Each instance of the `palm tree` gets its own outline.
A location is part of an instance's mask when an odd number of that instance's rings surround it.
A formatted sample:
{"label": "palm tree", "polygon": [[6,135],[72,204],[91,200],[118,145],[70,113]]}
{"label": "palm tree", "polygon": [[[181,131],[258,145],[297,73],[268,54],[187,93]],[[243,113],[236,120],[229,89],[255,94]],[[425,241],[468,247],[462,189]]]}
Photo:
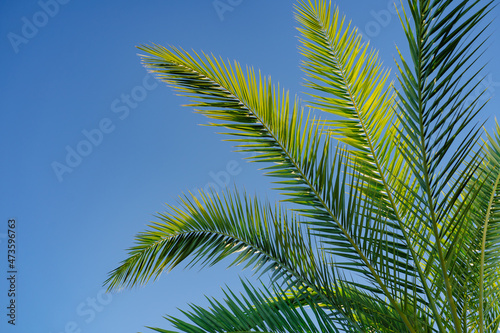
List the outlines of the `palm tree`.
{"label": "palm tree", "polygon": [[[105,283],[110,290],[144,284],[182,263],[212,265],[230,256],[232,264],[244,264],[270,279],[259,288],[243,280],[243,295],[226,289],[224,301],[211,300],[209,309],[193,305],[184,319],[167,317],[177,330],[187,332],[497,332],[500,322],[500,125],[493,135],[484,134],[475,117],[483,106],[480,96],[468,103],[481,75],[480,55],[486,39],[484,18],[493,7],[492,1],[410,0],[399,15],[408,43],[408,59],[399,51],[397,83],[389,82],[391,75],[354,27],[348,24],[337,8],[323,0],[300,0],[296,6],[307,91],[310,101],[289,98],[289,93],[258,72],[212,56],[156,45],[142,46],[144,66],[191,101],[192,108],[217,122],[209,124],[227,129],[239,150],[253,153],[252,162],[264,162],[266,174],[275,178],[284,201],[274,204],[234,189],[183,196],[177,206],[170,206],[147,231],[139,234],[127,257],[110,275]],[[310,114],[316,109],[325,113],[323,119]],[[154,327],[156,332],[171,332]]]}

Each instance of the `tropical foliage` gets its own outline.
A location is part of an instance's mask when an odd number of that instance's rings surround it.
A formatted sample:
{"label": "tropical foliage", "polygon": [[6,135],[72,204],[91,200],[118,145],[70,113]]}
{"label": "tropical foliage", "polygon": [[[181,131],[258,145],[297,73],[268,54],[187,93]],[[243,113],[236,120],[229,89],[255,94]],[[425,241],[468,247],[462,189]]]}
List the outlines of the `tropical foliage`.
{"label": "tropical foliage", "polygon": [[[391,72],[383,67],[376,54],[339,12],[338,8],[322,0],[301,0],[296,7],[308,100],[290,98],[288,93],[259,72],[215,57],[156,45],[142,46],[144,66],[191,101],[189,107],[215,121],[209,125],[225,128],[239,151],[252,152],[252,162],[262,162],[267,175],[273,177],[285,199],[275,205],[237,190],[182,196],[178,205],[169,207],[147,231],[139,234],[126,259],[111,273],[106,283],[110,290],[144,284],[178,265],[213,265],[225,258],[270,277],[259,287],[242,280],[244,294],[226,290],[224,301],[210,300],[210,308],[195,306],[184,312],[186,319],[167,318],[176,329],[183,332],[497,332],[500,322],[500,127],[491,135],[485,134],[475,118],[484,105],[481,96],[473,93],[482,78],[480,60],[488,24],[483,21],[494,3],[481,0],[409,0],[398,14],[409,46],[398,50],[396,82],[391,82]],[[154,327],[156,332],[171,332]]]}

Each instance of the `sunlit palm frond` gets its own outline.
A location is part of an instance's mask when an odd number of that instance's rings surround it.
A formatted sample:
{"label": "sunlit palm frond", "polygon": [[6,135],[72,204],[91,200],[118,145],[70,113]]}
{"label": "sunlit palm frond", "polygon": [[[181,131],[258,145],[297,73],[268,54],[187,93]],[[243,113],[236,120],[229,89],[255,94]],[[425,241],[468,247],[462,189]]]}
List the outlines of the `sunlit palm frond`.
{"label": "sunlit palm frond", "polygon": [[[329,133],[349,146],[356,165],[356,184],[351,184],[362,199],[356,202],[357,207],[371,207],[368,219],[372,222],[358,229],[379,229],[371,237],[382,240],[388,235],[398,235],[392,243],[386,242],[383,246],[393,251],[405,251],[391,257],[395,264],[391,264],[389,259],[382,265],[395,270],[392,274],[401,274],[403,278],[395,283],[404,283],[413,278],[400,271],[410,271],[408,267],[415,267],[422,283],[424,295],[409,296],[403,297],[410,303],[420,303],[417,307],[426,307],[429,302],[433,305],[434,294],[430,291],[420,266],[413,264],[422,260],[422,256],[411,247],[418,239],[420,243],[429,241],[426,234],[407,227],[405,217],[408,210],[407,193],[418,186],[403,156],[397,153],[396,145],[403,144],[398,131],[399,120],[396,116],[392,89],[386,85],[390,71],[384,71],[374,51],[369,50],[369,46],[363,43],[357,29],[346,23],[336,7],[332,9],[331,5],[322,1],[301,1],[297,7],[297,19],[300,24],[301,39],[302,45],[301,50],[305,57],[303,68],[309,78],[306,85],[314,90],[310,94],[314,99],[312,106],[318,109],[337,116],[339,120],[323,121],[328,125]],[[353,212],[354,216],[362,216],[359,211]]]}
{"label": "sunlit palm frond", "polygon": [[302,206],[301,213],[312,219],[320,221],[329,221],[330,231],[336,234],[336,243],[343,249],[336,254],[349,258],[360,257],[360,253],[339,220],[345,209],[345,162],[347,153],[337,149],[337,154],[331,154],[330,140],[321,138],[321,128],[314,120],[304,114],[298,102],[290,103],[287,94],[274,87],[268,79],[256,75],[252,69],[247,69],[246,74],[236,62],[233,67],[219,59],[206,56],[191,55],[177,49],[169,50],[160,46],[143,47],[150,55],[142,57],[145,65],[160,78],[191,99],[193,107],[208,117],[220,121],[210,124],[233,130],[229,134],[236,136],[237,148],[254,153],[251,161],[268,163],[265,168],[268,175],[278,179],[279,189],[288,196],[288,201]]}
{"label": "sunlit palm frond", "polygon": [[[342,162],[345,153],[330,154],[330,139],[321,140],[320,126],[302,114],[297,102],[291,106],[286,95],[273,87],[267,79],[257,78],[250,68],[245,75],[238,64],[230,65],[221,60],[205,56],[192,55],[176,49],[169,50],[160,46],[143,47],[150,55],[142,57],[145,65],[159,77],[193,100],[192,106],[205,115],[223,122],[213,124],[231,129],[244,138],[245,143],[237,146],[257,153],[253,161],[274,162],[269,175],[284,178],[278,182],[285,185],[286,194],[292,197],[289,201],[306,206],[300,211],[317,221],[318,230],[336,245],[331,250],[335,255],[349,259],[357,259],[356,267],[344,268],[353,271],[363,271],[376,287],[370,289],[381,291],[405,318],[395,299],[403,292],[401,286],[411,284],[412,264],[408,262],[401,236],[392,230],[391,221],[385,220],[373,224],[368,216],[357,218],[362,210],[375,210],[381,217],[387,214],[369,201],[360,207],[353,204],[358,200],[351,201],[351,212],[346,215],[345,178],[342,174],[346,164]],[[354,222],[367,233],[352,234],[350,230]],[[379,249],[376,256],[372,256],[370,246]],[[359,192],[360,185],[358,181],[351,193]],[[416,293],[418,287],[412,287]]]}

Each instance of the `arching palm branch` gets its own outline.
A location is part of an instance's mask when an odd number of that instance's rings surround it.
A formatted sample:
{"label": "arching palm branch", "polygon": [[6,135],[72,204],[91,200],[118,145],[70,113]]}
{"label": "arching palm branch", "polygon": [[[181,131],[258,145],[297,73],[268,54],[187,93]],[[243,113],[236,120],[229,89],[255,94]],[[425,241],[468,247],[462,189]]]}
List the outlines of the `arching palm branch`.
{"label": "arching palm branch", "polygon": [[[210,310],[192,305],[186,321],[172,317],[166,318],[181,332],[497,332],[500,320],[500,127],[481,141],[481,128],[474,119],[481,109],[480,98],[466,104],[482,71],[479,60],[487,25],[482,22],[493,5],[490,1],[410,0],[399,15],[408,41],[408,61],[399,52],[397,84],[388,82],[391,76],[359,34],[332,5],[322,0],[303,0],[295,6],[310,102],[290,97],[286,91],[252,69],[211,56],[156,45],[142,46],[144,66],[191,101],[190,107],[216,121],[209,125],[225,128],[240,151],[253,152],[252,162],[263,162],[266,175],[274,177],[284,202],[274,205],[234,190],[181,197],[180,203],[158,216],[159,221],[137,236],[136,243],[120,266],[111,272],[106,283],[110,290],[143,284],[182,263],[212,265],[229,256],[234,264],[243,264],[270,278],[262,290],[243,282],[245,295],[238,295],[227,289],[225,301],[210,300]],[[310,115],[316,110],[323,112],[324,118]],[[171,332],[154,327],[157,332]]]}

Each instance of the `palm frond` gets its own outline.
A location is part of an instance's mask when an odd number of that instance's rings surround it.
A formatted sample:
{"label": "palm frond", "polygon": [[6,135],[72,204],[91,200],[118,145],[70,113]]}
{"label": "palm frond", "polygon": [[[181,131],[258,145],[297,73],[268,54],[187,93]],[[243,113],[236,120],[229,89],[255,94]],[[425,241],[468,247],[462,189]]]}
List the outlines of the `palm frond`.
{"label": "palm frond", "polygon": [[[188,267],[196,264],[213,265],[232,255],[236,256],[229,265],[245,264],[245,268],[251,266],[255,272],[270,273],[272,281],[287,285],[288,289],[307,290],[309,295],[315,295],[315,301],[336,313],[336,317],[345,325],[355,327],[368,320],[360,321],[360,318],[368,318],[374,313],[386,323],[392,323],[387,327],[395,327],[403,325],[398,319],[396,312],[381,299],[364,293],[353,284],[346,281],[336,281],[332,264],[324,255],[313,250],[314,244],[308,235],[301,232],[300,226],[295,219],[286,219],[286,212],[279,206],[273,209],[268,205],[261,206],[257,200],[230,193],[211,196],[200,191],[201,200],[194,196],[182,199],[181,207],[170,207],[170,212],[158,215],[161,221],[154,223],[149,230],[138,235],[136,241],[137,245],[131,248],[127,259],[117,268],[111,272],[106,284],[110,290],[125,286],[129,287],[147,283],[151,278],[157,279],[163,271],[172,269],[178,265],[187,262]],[[403,332],[399,329],[393,332]]]}
{"label": "palm frond", "polygon": [[[295,300],[302,295],[291,295],[275,285],[275,295],[268,290],[259,290],[243,282],[245,295],[237,295],[229,289],[224,291],[226,298],[223,303],[213,299],[209,299],[209,309],[195,305],[191,305],[191,311],[182,311],[190,322],[170,316],[166,318],[181,332],[197,333],[212,332],[259,332],[263,333],[280,332],[305,332],[309,333],[330,332],[341,332],[334,324],[334,315],[303,296],[300,303]],[[157,332],[172,332],[156,328],[151,328]]]}
{"label": "palm frond", "polygon": [[[223,122],[210,124],[228,128],[244,138],[231,140],[246,143],[236,145],[242,149],[256,153],[253,161],[275,163],[268,168],[268,175],[283,178],[277,182],[286,186],[279,189],[291,197],[288,201],[303,205],[302,213],[316,221],[316,231],[335,243],[330,250],[337,256],[358,262],[355,268],[344,265],[344,269],[363,271],[376,287],[368,290],[379,290],[389,299],[392,306],[400,307],[395,300],[402,292],[402,286],[412,282],[411,276],[414,270],[408,260],[401,237],[392,230],[391,221],[385,220],[374,228],[368,215],[359,220],[367,227],[367,233],[354,235],[349,230],[356,219],[357,208],[351,204],[356,211],[346,215],[345,184],[346,152],[339,151],[330,158],[330,138],[322,140],[320,124],[304,116],[297,101],[291,107],[286,93],[280,93],[280,88],[274,88],[268,79],[257,77],[252,69],[247,69],[246,76],[237,62],[232,66],[212,57],[194,55],[175,49],[169,50],[160,46],[141,47],[151,55],[142,57],[145,65],[160,78],[193,101],[192,106],[205,115]],[[375,257],[367,253],[368,247],[362,248],[359,240],[380,250]],[[363,209],[381,210],[368,202]],[[388,271],[385,267],[386,262],[392,265]],[[405,314],[399,309],[400,315],[405,318]],[[412,290],[420,290],[416,285]],[[360,191],[358,186],[353,192]],[[370,261],[369,256],[377,261]]]}
{"label": "palm frond", "polygon": [[[183,332],[296,332],[365,332],[374,331],[388,333],[406,332],[405,326],[397,317],[397,313],[391,313],[385,308],[356,292],[342,295],[347,304],[355,302],[357,324],[355,325],[345,319],[342,313],[337,312],[327,304],[318,301],[317,295],[310,290],[284,289],[275,284],[272,288],[264,286],[260,291],[243,281],[245,295],[236,296],[231,290],[224,291],[226,298],[223,303],[214,299],[209,299],[209,309],[191,304],[191,311],[181,311],[189,320],[189,322],[169,315],[168,319],[175,327]],[[159,332],[171,332],[156,328],[151,328]],[[354,300],[348,297],[354,295]]]}
{"label": "palm frond", "polygon": [[474,178],[472,187],[477,190],[477,195],[471,202],[471,211],[470,216],[472,232],[469,248],[473,249],[468,257],[470,262],[470,275],[474,282],[469,285],[470,303],[470,308],[474,313],[467,319],[481,332],[496,332],[500,323],[500,202],[500,127],[497,122],[496,134],[492,135],[487,135],[488,139],[484,150],[486,154],[483,162],[478,166],[479,174]]}
{"label": "palm frond", "polygon": [[286,282],[293,280],[300,285],[310,286],[308,281],[316,281],[330,285],[332,281],[321,281],[318,273],[317,262],[307,235],[303,236],[296,220],[287,218],[285,210],[278,206],[273,209],[268,205],[260,205],[257,200],[229,192],[221,195],[215,194],[210,195],[200,192],[201,200],[194,195],[181,199],[181,207],[170,206],[170,212],[159,214],[160,222],[153,223],[147,231],[139,234],[136,239],[137,245],[129,249],[128,257],[119,267],[112,271],[106,283],[111,290],[123,286],[133,286],[146,283],[152,278],[156,279],[164,270],[170,270],[179,264],[187,261],[189,267],[195,264],[212,265],[233,254],[237,254],[231,265],[245,264],[262,273],[271,272],[275,279],[282,279]]}
{"label": "palm frond", "polygon": [[[408,228],[406,212],[410,210],[407,198],[409,193],[417,191],[419,186],[403,156],[397,153],[397,145],[405,145],[398,130],[400,120],[396,116],[394,97],[390,87],[386,87],[389,71],[383,70],[376,53],[369,50],[369,45],[362,43],[361,36],[350,24],[346,24],[338,9],[322,1],[310,0],[300,2],[297,8],[297,20],[301,24],[302,44],[301,50],[306,59],[302,67],[309,78],[306,85],[316,91],[310,94],[314,99],[312,106],[320,110],[338,116],[340,120],[324,121],[329,127],[329,134],[351,147],[350,152],[355,159],[357,179],[363,180],[349,186],[356,186],[363,200],[357,200],[356,207],[371,207],[371,211],[367,214],[375,226],[371,226],[372,230],[384,230],[378,234],[373,232],[372,237],[378,239],[385,239],[381,234],[397,234],[399,239],[389,246],[405,252],[398,255],[399,263],[395,266],[386,261],[383,266],[389,266],[396,272],[406,266],[417,272],[425,295],[398,297],[407,299],[411,304],[418,303],[425,308],[428,303],[439,321],[439,315],[434,304],[435,294],[431,291],[425,276],[419,264],[424,256],[415,245],[428,243],[428,238],[421,228]],[[413,277],[403,274],[404,278],[400,282],[407,281]],[[364,214],[354,211],[350,213],[358,216]],[[370,228],[364,225],[362,231]]]}
{"label": "palm frond", "polygon": [[[453,285],[458,285],[457,277],[450,274],[449,267],[456,257],[447,255],[450,251],[450,244],[456,243],[454,237],[447,237],[448,242],[444,241],[442,230],[451,230],[461,223],[457,218],[465,214],[454,212],[456,219],[449,216],[460,197],[460,193],[466,189],[468,182],[463,180],[470,180],[474,172],[472,167],[460,170],[468,153],[477,142],[479,137],[479,128],[471,123],[482,106],[476,101],[469,105],[463,103],[475,87],[471,82],[480,75],[480,70],[474,68],[484,42],[481,39],[485,28],[480,25],[491,7],[492,2],[488,2],[483,5],[480,1],[427,0],[423,1],[408,0],[410,16],[403,10],[400,15],[401,21],[406,35],[413,64],[412,69],[400,52],[399,79],[402,89],[398,93],[401,108],[398,114],[401,120],[402,130],[401,136],[405,143],[400,150],[410,166],[416,179],[420,185],[418,191],[413,191],[412,196],[419,201],[416,205],[419,209],[414,212],[419,219],[430,223],[419,227],[428,231],[434,245],[425,249],[427,259],[426,270],[434,281],[435,290],[445,289],[443,296],[446,300],[443,304],[453,319],[454,329],[458,332],[463,332],[457,313],[456,301],[453,296]],[[442,196],[443,191],[449,193],[450,188],[454,194],[450,196]],[[450,180],[455,177],[460,183],[450,184]],[[476,26],[481,30],[476,34],[471,33]],[[466,137],[459,143],[455,140],[460,137]]]}
{"label": "palm frond", "polygon": [[394,221],[402,220],[401,212],[391,193],[395,190],[405,191],[408,170],[403,159],[394,154],[396,145],[399,141],[394,106],[393,93],[385,86],[390,72],[382,69],[374,51],[369,51],[368,46],[361,42],[361,35],[357,33],[357,29],[345,24],[345,17],[340,16],[338,8],[333,8],[324,2],[310,0],[298,3],[296,19],[301,25],[299,31],[303,34],[301,52],[305,57],[303,68],[309,78],[305,84],[316,92],[310,94],[315,100],[310,104],[319,110],[338,116],[341,120],[323,120],[328,127],[328,133],[347,145],[350,149],[350,153],[355,160],[359,178],[364,180],[364,188],[367,198],[373,198],[373,203],[387,219]]}

